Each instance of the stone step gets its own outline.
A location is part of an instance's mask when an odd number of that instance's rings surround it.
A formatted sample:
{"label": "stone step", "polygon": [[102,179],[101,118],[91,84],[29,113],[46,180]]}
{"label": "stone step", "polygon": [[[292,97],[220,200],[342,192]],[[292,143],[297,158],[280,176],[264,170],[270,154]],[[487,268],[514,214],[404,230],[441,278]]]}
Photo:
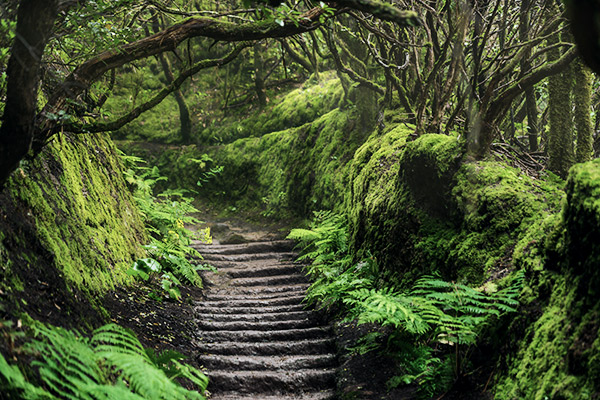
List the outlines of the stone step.
{"label": "stone step", "polygon": [[[244,313],[249,314],[276,312],[292,312],[305,310],[305,304],[294,304],[292,305],[280,305],[256,307],[247,307],[243,308]],[[208,303],[200,303],[193,309],[199,317],[205,313],[229,313],[238,314],[240,311],[240,307],[228,307],[205,305]]]}
{"label": "stone step", "polygon": [[273,276],[284,275],[299,274],[304,276],[301,265],[291,264],[288,265],[257,266],[240,266],[235,268],[231,268],[224,272],[229,276],[233,278],[243,278],[256,277]]}
{"label": "stone step", "polygon": [[267,331],[254,330],[222,331],[203,331],[199,333],[198,341],[202,343],[233,342],[270,342],[290,340],[299,341],[299,340],[324,339],[331,337],[331,327],[326,325],[324,326],[316,326],[308,328],[298,329],[273,330]]}
{"label": "stone step", "polygon": [[298,296],[285,296],[268,299],[236,299],[212,301],[208,300],[196,304],[196,308],[207,307],[270,307],[282,305],[300,305],[305,296],[300,295]]}
{"label": "stone step", "polygon": [[229,331],[244,330],[267,331],[275,330],[298,329],[308,328],[314,326],[315,321],[309,318],[304,318],[304,319],[265,321],[209,321],[201,319],[197,321],[198,328],[204,331]]}
{"label": "stone step", "polygon": [[251,242],[240,244],[204,244],[200,242],[193,242],[191,246],[197,250],[203,255],[208,254],[240,254],[276,252],[291,252],[295,246],[295,242],[288,240],[280,240],[276,241]]}
{"label": "stone step", "polygon": [[[282,266],[286,267],[289,266],[293,266],[297,267],[301,269],[305,264],[294,262],[295,258],[293,259],[287,259],[283,260],[273,259],[267,259],[249,260],[241,261],[211,260],[207,263],[215,267],[220,271],[228,271],[238,269],[261,267],[265,267]],[[202,263],[202,260],[199,261]]]}
{"label": "stone step", "polygon": [[229,294],[233,296],[245,296],[246,299],[253,298],[260,296],[282,297],[294,293],[298,296],[302,295],[305,293],[309,286],[308,284],[290,284],[288,285],[266,286],[255,286],[246,288],[242,287],[229,287],[223,288],[211,287],[209,291],[205,295],[206,299],[210,299],[214,296],[221,296]]}
{"label": "stone step", "polygon": [[[223,289],[219,290],[213,290],[205,295],[205,299],[209,301],[245,300],[252,298],[253,299],[265,300],[286,297],[296,297],[304,295],[307,285],[296,285],[298,286],[266,287],[254,287],[257,289],[253,292],[249,291],[236,291]],[[274,291],[275,288],[279,288],[281,290]]]}
{"label": "stone step", "polygon": [[209,370],[230,370],[234,371],[247,370],[266,370],[270,371],[277,370],[293,370],[314,368],[319,369],[331,368],[335,366],[337,361],[335,355],[331,354],[325,354],[321,355],[303,355],[281,356],[249,356],[231,355],[227,356],[221,355],[202,355],[197,357],[196,361],[201,365]]}
{"label": "stone step", "polygon": [[252,314],[242,313],[244,314],[220,313],[203,313],[200,318],[202,321],[219,322],[230,322],[235,321],[256,322],[278,321],[287,320],[300,320],[311,319],[316,317],[314,313],[310,311],[297,311],[293,312],[272,312],[268,313]]}
{"label": "stone step", "polygon": [[214,394],[212,395],[211,400],[332,400],[337,399],[336,393],[332,390],[322,390],[324,391],[304,392],[289,393],[271,394],[241,394],[238,392],[225,392]]}
{"label": "stone step", "polygon": [[204,262],[208,262],[210,264],[211,261],[222,261],[237,262],[239,263],[248,261],[263,260],[294,260],[297,256],[297,254],[292,252],[274,252],[270,253],[262,253],[240,254],[203,254],[202,257]]}
{"label": "stone step", "polygon": [[303,275],[298,273],[294,273],[296,274],[270,276],[256,277],[236,278],[231,280],[231,285],[234,287],[241,287],[264,286],[275,285],[298,284],[308,284],[308,279]]}
{"label": "stone step", "polygon": [[327,389],[331,388],[335,383],[335,370],[331,369],[301,369],[293,371],[266,371],[262,370],[252,371],[230,371],[222,370],[208,371],[209,382],[208,391],[216,387],[220,390],[237,391],[240,393],[265,393],[270,394],[273,392],[292,392],[304,390],[308,388],[312,390]]}
{"label": "stone step", "polygon": [[335,344],[333,338],[325,338],[323,339],[314,339],[287,341],[281,341],[260,343],[250,342],[231,342],[203,343],[199,348],[200,354],[238,355],[249,355],[272,356],[292,355],[325,354],[333,353],[335,349]]}

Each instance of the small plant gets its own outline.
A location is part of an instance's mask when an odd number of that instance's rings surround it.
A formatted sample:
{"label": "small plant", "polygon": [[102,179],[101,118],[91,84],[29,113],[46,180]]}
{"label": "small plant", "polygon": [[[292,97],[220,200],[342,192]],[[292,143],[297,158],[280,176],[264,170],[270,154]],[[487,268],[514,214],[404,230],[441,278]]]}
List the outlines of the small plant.
{"label": "small plant", "polygon": [[198,231],[193,231],[187,228],[185,224],[197,224],[201,222],[189,214],[199,212],[192,204],[192,199],[185,196],[185,192],[180,190],[167,190],[155,196],[153,191],[156,183],[168,179],[160,175],[157,167],[149,168],[139,166],[144,160],[138,157],[122,155],[126,168],[125,175],[127,182],[133,187],[133,196],[141,212],[152,238],[150,243],[144,246],[148,252],[148,257],[136,261],[128,273],[133,276],[146,280],[154,276],[159,277],[162,288],[169,298],[180,300],[181,296],[180,288],[182,280],[195,286],[202,287],[202,281],[198,273],[200,267],[190,261],[191,258],[202,259],[201,255],[194,249],[190,247],[192,240],[198,240],[209,243],[211,240],[209,228]]}
{"label": "small plant", "polygon": [[[32,381],[16,366],[10,365],[0,353],[0,392],[10,398],[55,400],[60,399],[76,400],[123,399],[129,400],[154,399],[204,400],[204,391],[208,383],[208,378],[200,371],[189,365],[180,362],[184,356],[172,351],[159,354],[144,348],[132,332],[115,324],[108,324],[94,331],[91,338],[84,337],[77,332],[32,321],[31,330],[35,337],[23,347],[22,351],[35,359],[30,365],[37,370],[36,379]],[[197,387],[199,391],[188,390],[180,385],[176,379],[185,379]]]}

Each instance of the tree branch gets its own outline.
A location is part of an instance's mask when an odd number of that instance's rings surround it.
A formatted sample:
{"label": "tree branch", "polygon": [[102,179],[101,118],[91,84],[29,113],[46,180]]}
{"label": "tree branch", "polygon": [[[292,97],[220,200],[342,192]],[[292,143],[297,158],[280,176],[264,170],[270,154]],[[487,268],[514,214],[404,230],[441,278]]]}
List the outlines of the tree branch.
{"label": "tree branch", "polygon": [[67,130],[74,133],[96,133],[116,130],[128,123],[132,121],[145,111],[149,110],[157,105],[172,92],[177,90],[186,79],[204,69],[212,67],[225,65],[235,59],[243,49],[252,45],[252,42],[243,42],[225,57],[218,59],[203,60],[183,72],[175,79],[170,84],[165,87],[150,100],[136,107],[128,113],[113,121],[104,123],[82,124],[70,124],[62,126]]}
{"label": "tree branch", "polygon": [[422,23],[416,12],[412,11],[401,10],[389,4],[384,3],[377,0],[338,0],[331,4],[336,4],[342,6],[369,13],[381,19],[397,23],[402,26],[420,26]]}

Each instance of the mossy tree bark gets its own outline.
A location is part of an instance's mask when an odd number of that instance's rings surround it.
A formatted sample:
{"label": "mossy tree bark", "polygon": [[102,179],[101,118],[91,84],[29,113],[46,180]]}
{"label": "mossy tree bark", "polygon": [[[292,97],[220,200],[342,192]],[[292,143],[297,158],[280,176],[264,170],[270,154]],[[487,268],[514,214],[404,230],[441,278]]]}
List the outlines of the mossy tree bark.
{"label": "mossy tree bark", "polygon": [[575,106],[574,111],[574,117],[575,127],[577,131],[576,154],[576,162],[583,162],[591,160],[593,152],[593,127],[591,119],[591,113],[592,107],[591,103],[592,97],[592,73],[590,69],[584,65],[582,60],[578,59],[574,64],[575,84],[573,91],[573,98]]}
{"label": "mossy tree bark", "polygon": [[[549,98],[548,102],[549,112],[548,155],[549,159],[548,164],[548,168],[553,172],[564,178],[566,177],[569,169],[572,165],[574,160],[573,143],[573,126],[571,94],[572,94],[573,81],[572,66],[561,73],[550,77],[548,81],[548,88]],[[559,58],[559,50],[556,48],[549,52],[548,58],[551,62]]]}

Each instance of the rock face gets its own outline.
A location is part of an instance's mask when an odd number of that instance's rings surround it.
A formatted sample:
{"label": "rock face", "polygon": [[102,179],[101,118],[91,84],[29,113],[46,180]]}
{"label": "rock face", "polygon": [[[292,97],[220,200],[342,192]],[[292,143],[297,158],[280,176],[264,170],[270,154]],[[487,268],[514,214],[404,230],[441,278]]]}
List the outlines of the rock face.
{"label": "rock face", "polygon": [[205,367],[210,380],[208,389],[213,395],[214,400],[252,399],[256,400],[293,399],[319,400],[334,398],[336,358],[333,334],[331,328],[315,311],[308,309],[302,302],[308,283],[299,265],[292,262],[292,243],[288,241],[273,241],[231,245],[196,245],[206,262],[218,268],[218,272],[204,272],[203,277],[207,289],[204,300],[196,304],[197,325],[200,329],[197,362]]}

